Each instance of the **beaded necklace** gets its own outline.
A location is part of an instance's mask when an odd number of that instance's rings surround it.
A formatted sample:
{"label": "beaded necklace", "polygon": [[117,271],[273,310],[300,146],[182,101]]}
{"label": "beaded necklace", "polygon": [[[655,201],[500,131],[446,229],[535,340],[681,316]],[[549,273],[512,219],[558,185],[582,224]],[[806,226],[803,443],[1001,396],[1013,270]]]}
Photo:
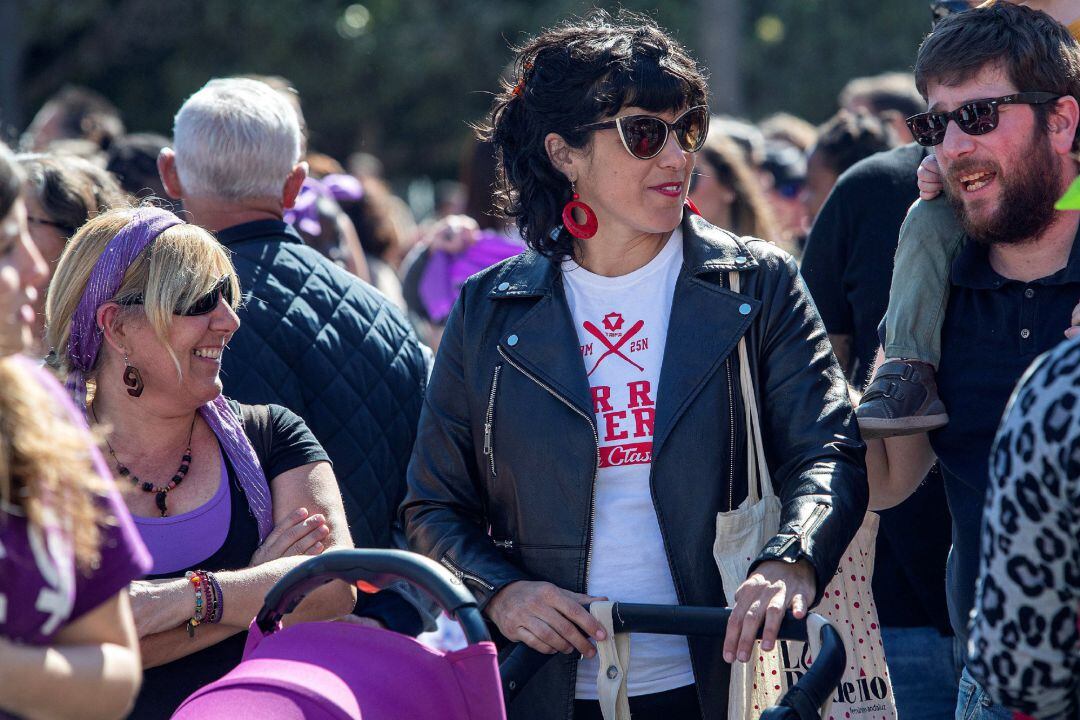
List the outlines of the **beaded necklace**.
{"label": "beaded necklace", "polygon": [[[187,441],[187,445],[179,466],[175,474],[165,486],[155,486],[152,482],[143,481],[122,463],[118,459],[114,450],[106,437],[105,443],[117,467],[117,472],[120,476],[129,478],[134,486],[147,493],[155,493],[155,505],[163,517],[168,517],[167,503],[167,494],[181,484],[188,473],[192,456],[191,442],[197,414],[193,418]],[[91,411],[96,422],[98,420],[91,404]]]}

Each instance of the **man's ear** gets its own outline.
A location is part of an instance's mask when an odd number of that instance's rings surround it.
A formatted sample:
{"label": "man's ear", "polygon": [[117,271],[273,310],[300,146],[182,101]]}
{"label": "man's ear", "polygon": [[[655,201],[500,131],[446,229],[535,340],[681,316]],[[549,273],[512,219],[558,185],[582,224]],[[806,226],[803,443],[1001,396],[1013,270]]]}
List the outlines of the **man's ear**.
{"label": "man's ear", "polygon": [[292,208],[308,174],[308,164],[302,161],[295,166],[287,177],[283,187],[282,204],[284,209]]}
{"label": "man's ear", "polygon": [[174,199],[182,199],[183,192],[176,166],[176,161],[175,152],[170,148],[166,147],[161,150],[157,159],[157,166],[160,178],[167,194]]}
{"label": "man's ear", "polygon": [[1050,138],[1055,150],[1060,154],[1071,154],[1075,137],[1080,126],[1080,106],[1075,98],[1070,95],[1065,95],[1055,102],[1047,121]]}
{"label": "man's ear", "polygon": [[580,161],[579,157],[580,153],[570,146],[563,137],[556,133],[549,133],[545,138],[544,145],[549,159],[554,167],[572,182],[576,181],[578,175],[576,164]]}

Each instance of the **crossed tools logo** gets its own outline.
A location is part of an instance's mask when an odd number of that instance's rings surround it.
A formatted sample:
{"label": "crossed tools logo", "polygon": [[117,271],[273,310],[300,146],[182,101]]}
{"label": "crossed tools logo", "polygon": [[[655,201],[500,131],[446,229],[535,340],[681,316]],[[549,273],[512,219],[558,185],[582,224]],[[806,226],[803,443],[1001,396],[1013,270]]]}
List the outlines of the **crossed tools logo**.
{"label": "crossed tools logo", "polygon": [[621,331],[625,323],[623,315],[617,312],[609,312],[602,318],[603,331],[591,321],[584,321],[582,326],[587,332],[598,340],[604,348],[604,352],[599,356],[586,375],[591,376],[605,359],[614,356],[620,358],[634,367],[640,372],[644,372],[644,368],[629,357],[623,349],[630,342],[629,352],[647,348],[647,340],[639,340],[635,342],[631,342],[641,331],[644,326],[644,320],[637,320],[625,332]]}

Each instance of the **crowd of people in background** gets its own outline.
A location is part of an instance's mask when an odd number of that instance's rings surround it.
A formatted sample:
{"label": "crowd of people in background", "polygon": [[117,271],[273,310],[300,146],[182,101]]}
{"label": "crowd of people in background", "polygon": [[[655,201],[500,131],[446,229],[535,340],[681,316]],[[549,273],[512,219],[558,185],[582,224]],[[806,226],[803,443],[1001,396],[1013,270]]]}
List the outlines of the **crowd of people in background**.
{"label": "crowd of people in background", "polygon": [[[192,693],[240,663],[246,629],[269,587],[304,559],[341,547],[410,548],[441,561],[470,587],[503,637],[576,656],[539,678],[519,705],[519,717],[556,717],[535,709],[550,702],[578,717],[599,717],[591,644],[603,636],[579,603],[607,591],[577,574],[590,561],[565,551],[581,533],[576,503],[597,516],[598,575],[623,588],[630,572],[610,560],[631,536],[612,516],[630,512],[642,560],[633,581],[656,590],[645,600],[722,604],[779,583],[792,589],[776,603],[801,610],[817,599],[866,508],[881,512],[872,587],[900,718],[1076,718],[1078,681],[1080,409],[1077,398],[1080,256],[1075,209],[1055,205],[1075,177],[1080,114],[1080,2],[998,3],[934,2],[938,24],[918,52],[914,70],[851,79],[817,125],[784,112],[756,121],[707,113],[703,76],[686,52],[652,24],[636,32],[608,18],[548,31],[521,52],[515,80],[498,95],[490,124],[461,149],[461,173],[430,210],[411,207],[373,149],[337,159],[309,145],[301,98],[287,79],[263,75],[212,79],[177,108],[171,138],[146,131],[93,89],[66,86],[44,104],[11,152],[0,146],[0,716],[167,717]],[[780,526],[801,539],[811,497],[834,512],[794,559],[766,552],[746,569],[748,587],[722,587],[706,545],[686,551],[717,511],[736,511],[743,496],[670,485],[640,506],[613,490],[613,468],[596,459],[597,493],[549,495],[526,482],[537,474],[566,489],[593,469],[593,435],[562,430],[583,417],[594,429],[596,455],[617,435],[607,394],[631,377],[590,358],[585,330],[666,391],[687,393],[678,415],[653,410],[637,431],[673,448],[618,480],[648,488],[650,470],[693,480],[728,461],[744,473],[742,413],[721,411],[696,399],[695,381],[736,407],[730,378],[666,365],[676,356],[730,353],[746,331],[772,482],[785,505]],[[726,716],[727,661],[735,660],[738,632],[724,643],[698,640],[642,648],[631,707],[643,717]],[[594,102],[613,118],[629,107],[668,125],[654,154],[629,143],[623,123],[602,152],[607,167],[693,168],[655,249],[616,244],[615,228],[651,227],[638,206],[581,150],[595,125]],[[313,594],[289,622],[340,618],[446,642],[447,624],[404,583],[369,595],[335,583]],[[656,311],[653,354],[623,355],[595,325]],[[686,272],[724,292],[746,293],[754,329],[684,287]],[[580,196],[596,207],[605,247],[564,203]],[[665,511],[684,522],[678,558],[666,557]],[[758,272],[734,287],[727,274],[750,267]],[[580,355],[593,370],[579,383]],[[630,389],[631,408],[650,392]],[[566,131],[536,134],[545,121]],[[578,56],[558,54],[573,39]],[[608,95],[587,97],[602,80]]]}

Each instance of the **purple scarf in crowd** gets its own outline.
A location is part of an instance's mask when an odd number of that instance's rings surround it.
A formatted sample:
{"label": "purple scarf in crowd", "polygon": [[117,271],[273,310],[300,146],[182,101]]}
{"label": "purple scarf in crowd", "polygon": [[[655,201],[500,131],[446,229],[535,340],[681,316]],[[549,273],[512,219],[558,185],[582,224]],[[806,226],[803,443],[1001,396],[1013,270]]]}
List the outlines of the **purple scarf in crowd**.
{"label": "purple scarf in crowd", "polygon": [[[67,354],[70,368],[66,383],[79,408],[86,409],[86,376],[93,368],[102,344],[103,330],[96,324],[96,311],[102,304],[113,299],[118,291],[128,268],[161,232],[184,222],[171,212],[159,208],[143,207],[135,211],[127,225],[111,240],[95,264],[73,317]],[[273,527],[270,493],[267,480],[254,451],[238,419],[223,394],[199,408],[199,413],[211,428],[232,465],[258,524],[260,540],[264,540]]]}
{"label": "purple scarf in crowd", "polygon": [[286,210],[283,217],[284,221],[311,236],[317,237],[321,234],[322,228],[319,216],[318,202],[319,198],[329,198],[339,202],[356,202],[364,197],[363,186],[359,180],[349,175],[334,174],[325,176],[321,180],[310,177],[306,178],[292,207]]}
{"label": "purple scarf in crowd", "polygon": [[426,266],[419,281],[418,293],[432,321],[441,324],[447,319],[464,283],[470,276],[507,258],[520,254],[524,250],[523,246],[495,232],[481,231],[475,241],[459,254],[452,254],[440,249],[430,249]]}

